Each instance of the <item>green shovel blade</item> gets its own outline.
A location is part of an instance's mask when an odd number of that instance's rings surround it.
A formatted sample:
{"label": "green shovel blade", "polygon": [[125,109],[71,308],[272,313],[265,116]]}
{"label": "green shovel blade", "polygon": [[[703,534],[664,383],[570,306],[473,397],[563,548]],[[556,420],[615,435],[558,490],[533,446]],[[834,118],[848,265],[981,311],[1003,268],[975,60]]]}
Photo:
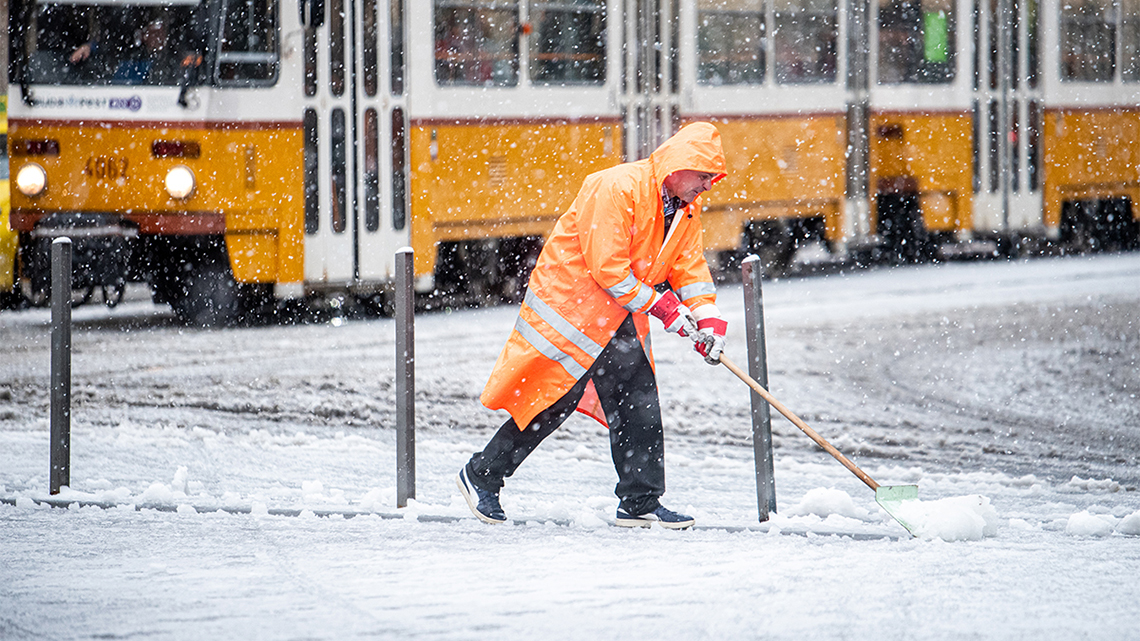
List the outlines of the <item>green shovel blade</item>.
{"label": "green shovel blade", "polygon": [[901,485],[897,486],[879,486],[876,490],[876,501],[887,513],[904,527],[914,536],[918,536],[915,531],[916,523],[912,523],[905,517],[904,512],[901,508],[903,502],[917,500],[918,490],[917,485]]}

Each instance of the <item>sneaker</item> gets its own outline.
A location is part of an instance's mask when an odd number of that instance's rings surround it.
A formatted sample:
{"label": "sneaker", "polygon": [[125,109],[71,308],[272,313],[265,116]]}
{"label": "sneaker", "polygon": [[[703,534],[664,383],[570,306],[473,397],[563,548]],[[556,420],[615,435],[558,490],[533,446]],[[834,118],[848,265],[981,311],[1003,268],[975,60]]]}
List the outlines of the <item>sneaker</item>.
{"label": "sneaker", "polygon": [[674,512],[660,505],[654,511],[641,515],[634,516],[619,508],[616,514],[615,525],[622,527],[649,527],[655,522],[668,529],[686,529],[694,525],[695,518]]}
{"label": "sneaker", "polygon": [[506,522],[506,516],[499,503],[498,494],[484,491],[471,484],[467,477],[465,466],[457,476],[456,481],[462,495],[465,499],[474,515],[480,520],[486,523],[493,524]]}

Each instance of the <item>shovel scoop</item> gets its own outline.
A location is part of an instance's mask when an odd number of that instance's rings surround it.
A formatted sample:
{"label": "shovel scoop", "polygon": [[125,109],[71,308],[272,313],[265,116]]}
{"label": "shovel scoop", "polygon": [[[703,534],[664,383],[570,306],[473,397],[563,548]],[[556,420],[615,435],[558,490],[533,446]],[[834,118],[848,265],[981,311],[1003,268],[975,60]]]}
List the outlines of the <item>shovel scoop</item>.
{"label": "shovel scoop", "polygon": [[880,486],[875,487],[875,502],[894,519],[898,522],[914,536],[918,536],[916,528],[918,524],[911,521],[902,508],[905,501],[916,501],[918,497],[918,489],[916,485]]}
{"label": "shovel scoop", "polygon": [[767,390],[725,356],[721,354],[720,362],[750,387],[768,403],[794,424],[817,444],[835,458],[875,492],[876,503],[913,536],[918,536],[915,523],[908,519],[903,508],[904,502],[917,500],[918,488],[914,485],[883,486],[878,483],[846,457],[802,420],[771,395]]}

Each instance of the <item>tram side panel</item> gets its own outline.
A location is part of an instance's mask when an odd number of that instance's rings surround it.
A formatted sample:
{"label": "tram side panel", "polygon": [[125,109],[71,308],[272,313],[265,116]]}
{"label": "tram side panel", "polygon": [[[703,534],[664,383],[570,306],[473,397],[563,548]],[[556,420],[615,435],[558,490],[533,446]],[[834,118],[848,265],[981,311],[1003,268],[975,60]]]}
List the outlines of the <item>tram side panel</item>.
{"label": "tram side panel", "polygon": [[[619,122],[602,119],[585,122],[551,121],[496,122],[492,120],[464,122],[414,121],[411,130],[412,196],[412,241],[418,278],[435,275],[440,264],[440,246],[500,239],[545,237],[571,201],[586,175],[621,162],[622,132]],[[468,265],[476,274],[486,266]]]}
{"label": "tram side panel", "polygon": [[[7,96],[0,96],[0,309],[17,305],[20,298],[15,287],[16,261],[18,246],[18,234],[11,229],[9,221],[10,197],[9,168],[7,142]],[[6,61],[6,50],[0,52]]]}
{"label": "tram side panel", "polygon": [[718,117],[713,120],[721,132],[729,174],[706,198],[706,211],[702,213],[705,245],[708,251],[731,252],[738,250],[772,252],[769,262],[775,267],[791,258],[790,254],[799,240],[787,225],[789,221],[805,222],[811,220],[822,222],[822,240],[835,245],[843,240],[843,216],[845,157],[845,118],[840,115],[782,116]]}
{"label": "tram side panel", "polygon": [[1046,111],[1044,126],[1045,225],[1059,230],[1060,240],[1065,246],[1077,249],[1131,249],[1139,245],[1140,213],[1140,162],[1135,143],[1140,139],[1140,109],[1132,108],[1110,109],[1056,109]]}
{"label": "tram side panel", "polygon": [[957,234],[972,229],[973,161],[973,125],[970,113],[880,113],[871,114],[869,126],[870,183],[872,196],[872,227],[889,250],[905,258],[929,258],[937,242],[953,242]]}

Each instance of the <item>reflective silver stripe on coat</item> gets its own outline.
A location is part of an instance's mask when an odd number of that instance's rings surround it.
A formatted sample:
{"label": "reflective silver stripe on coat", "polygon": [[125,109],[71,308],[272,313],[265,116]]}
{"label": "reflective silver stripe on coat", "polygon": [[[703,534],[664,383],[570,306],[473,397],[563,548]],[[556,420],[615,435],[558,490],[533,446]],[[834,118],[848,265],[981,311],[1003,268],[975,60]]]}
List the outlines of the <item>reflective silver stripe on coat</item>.
{"label": "reflective silver stripe on coat", "polygon": [[632,273],[616,285],[610,288],[604,290],[611,295],[615,299],[633,292],[638,291],[637,295],[622,307],[632,312],[636,312],[649,303],[653,299],[653,289],[641,283]]}
{"label": "reflective silver stripe on coat", "polygon": [[642,284],[640,291],[632,300],[623,306],[626,309],[631,312],[636,312],[651,302],[655,293],[652,287]]}
{"label": "reflective silver stripe on coat", "polygon": [[698,282],[677,289],[676,293],[681,301],[684,301],[702,295],[715,295],[716,291],[715,285],[710,282]]}
{"label": "reflective silver stripe on coat", "polygon": [[520,316],[516,320],[515,330],[542,355],[558,363],[572,377],[577,381],[586,375],[587,369],[578,364],[570,355],[560,350]]}
{"label": "reflective silver stripe on coat", "polygon": [[616,298],[626,295],[635,291],[641,283],[631,272],[629,275],[620,282],[612,287],[604,289],[613,297]]}
{"label": "reflective silver stripe on coat", "polygon": [[528,289],[523,302],[528,306],[544,321],[548,324],[560,335],[587,353],[592,359],[596,359],[601,354],[603,347],[588,336],[559,314],[550,306],[535,295],[532,290]]}

